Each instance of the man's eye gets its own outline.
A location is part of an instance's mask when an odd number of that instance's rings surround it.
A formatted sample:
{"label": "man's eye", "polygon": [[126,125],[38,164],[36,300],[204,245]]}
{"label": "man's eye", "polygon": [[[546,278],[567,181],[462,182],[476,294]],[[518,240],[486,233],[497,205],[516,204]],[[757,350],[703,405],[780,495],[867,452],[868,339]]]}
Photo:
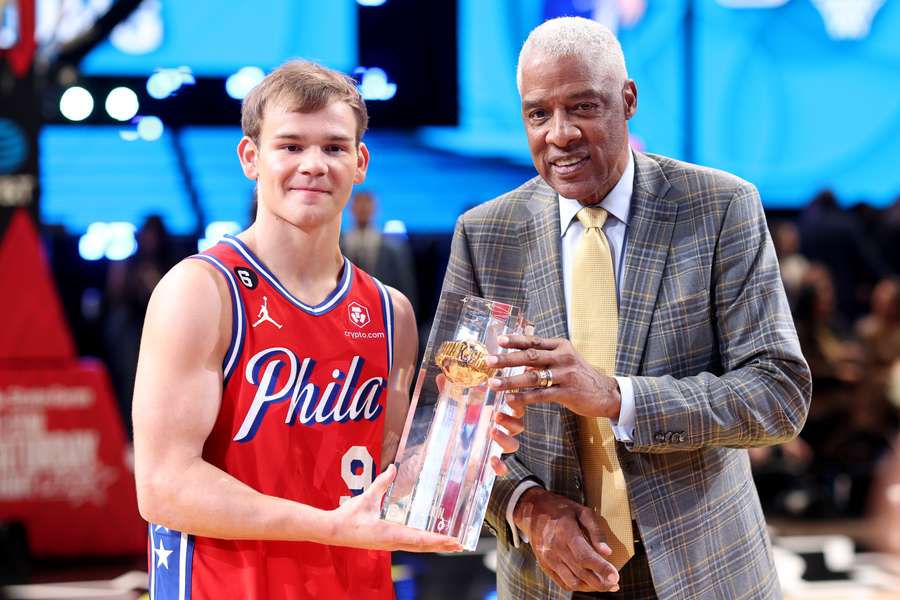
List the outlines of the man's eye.
{"label": "man's eye", "polygon": [[595,107],[595,103],[583,102],[577,105],[578,110],[586,111],[593,110]]}
{"label": "man's eye", "polygon": [[331,153],[339,153],[345,151],[345,147],[338,145],[331,145],[326,148],[326,152],[327,151]]}
{"label": "man's eye", "polygon": [[283,147],[283,149],[287,150],[289,152],[295,152],[301,150],[300,146],[293,144],[288,144]]}
{"label": "man's eye", "polygon": [[529,119],[537,121],[544,119],[546,115],[545,111],[541,110],[534,110],[529,113]]}

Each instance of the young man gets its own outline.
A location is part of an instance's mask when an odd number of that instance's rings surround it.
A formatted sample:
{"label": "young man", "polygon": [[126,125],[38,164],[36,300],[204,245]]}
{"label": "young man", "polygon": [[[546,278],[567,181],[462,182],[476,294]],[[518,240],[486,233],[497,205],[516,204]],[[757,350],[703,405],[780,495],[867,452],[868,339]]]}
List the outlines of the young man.
{"label": "young man", "polygon": [[[381,500],[395,473],[393,466],[376,478],[375,474],[393,460],[408,406],[408,391],[416,357],[417,338],[413,313],[407,299],[358,269],[341,255],[338,244],[342,212],[354,184],[364,181],[370,154],[360,139],[367,125],[367,110],[351,79],[310,62],[292,61],[277,69],[248,95],[242,107],[243,137],[237,149],[244,175],[257,182],[258,210],[253,226],[171,269],[155,290],[146,316],[134,400],[136,480],[141,514],[150,524],[152,598],[393,598],[388,550],[459,551],[456,540],[381,522],[379,516]],[[516,449],[513,438],[494,432],[506,452]],[[522,421],[500,420],[515,433]]]}

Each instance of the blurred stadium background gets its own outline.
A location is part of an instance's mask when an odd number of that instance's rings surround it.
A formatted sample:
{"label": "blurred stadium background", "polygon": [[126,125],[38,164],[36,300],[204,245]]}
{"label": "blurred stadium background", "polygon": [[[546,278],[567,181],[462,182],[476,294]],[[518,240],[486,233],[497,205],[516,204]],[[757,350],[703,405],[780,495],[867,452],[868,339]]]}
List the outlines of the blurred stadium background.
{"label": "blurred stadium background", "polygon": [[[519,115],[514,69],[519,47],[530,29],[547,17],[573,13],[599,19],[618,31],[639,96],[639,110],[631,125],[633,147],[734,172],[757,185],[766,207],[804,350],[815,377],[813,407],[802,439],[783,448],[755,451],[756,482],[769,517],[785,594],[792,598],[900,598],[900,566],[886,549],[900,527],[884,529],[870,514],[873,505],[900,505],[900,485],[880,485],[896,451],[900,399],[900,87],[900,0],[864,0],[275,0],[253,3],[230,0],[1,0],[0,5],[0,586],[13,598],[137,598],[146,582],[146,530],[136,511],[129,461],[130,396],[142,315],[153,283],[175,261],[249,224],[254,186],[242,176],[237,159],[240,100],[266,72],[290,57],[308,58],[355,76],[369,105],[372,163],[364,189],[375,199],[373,221],[398,258],[391,270],[405,273],[396,284],[412,295],[424,335],[435,307],[457,215],[534,177]],[[462,557],[396,555],[397,598],[493,598],[492,540],[485,537],[478,553]],[[343,226],[352,230],[355,218],[348,207]]]}

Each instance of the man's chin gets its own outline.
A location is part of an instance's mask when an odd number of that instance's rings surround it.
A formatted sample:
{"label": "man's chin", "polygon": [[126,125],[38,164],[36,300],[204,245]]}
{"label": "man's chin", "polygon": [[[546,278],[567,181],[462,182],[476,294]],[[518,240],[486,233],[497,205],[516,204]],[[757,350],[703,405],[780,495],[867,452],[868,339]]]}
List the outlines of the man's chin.
{"label": "man's chin", "polygon": [[559,194],[565,198],[578,200],[583,202],[588,200],[595,195],[595,188],[590,182],[582,181],[567,181],[553,178],[546,182]]}
{"label": "man's chin", "polygon": [[304,210],[299,213],[292,216],[289,220],[291,224],[300,229],[306,231],[311,231],[326,226],[335,221],[337,215],[331,211],[325,210],[313,210]]}

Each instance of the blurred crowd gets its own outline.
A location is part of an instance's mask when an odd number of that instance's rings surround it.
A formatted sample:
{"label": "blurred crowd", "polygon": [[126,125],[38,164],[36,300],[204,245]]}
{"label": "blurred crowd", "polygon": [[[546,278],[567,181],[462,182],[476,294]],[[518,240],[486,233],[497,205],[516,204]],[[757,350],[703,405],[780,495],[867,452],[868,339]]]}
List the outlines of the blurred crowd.
{"label": "blurred crowd", "polygon": [[781,447],[752,450],[751,454],[760,495],[767,512],[807,518],[857,517],[868,509],[874,474],[895,445],[900,418],[900,271],[900,199],[882,212],[863,205],[843,210],[832,192],[823,190],[796,219],[769,221],[801,346],[813,376],[813,396],[808,422],[797,440]]}
{"label": "blurred crowd", "polygon": [[[900,199],[883,211],[862,205],[842,209],[833,193],[825,191],[816,196],[800,214],[785,218],[770,216],[769,222],[803,352],[812,370],[814,389],[809,419],[799,439],[784,446],[750,451],[760,495],[767,513],[806,518],[860,517],[871,503],[870,492],[875,471],[895,445],[900,425],[900,220]],[[143,318],[151,292],[164,273],[183,256],[159,217],[150,217],[137,232],[138,251],[125,261],[111,263],[107,274],[103,334],[106,358],[125,425],[130,435],[130,402]],[[419,308],[418,296],[428,285],[417,281],[416,257],[402,238],[385,236],[373,226],[377,202],[372,193],[360,192],[351,203],[352,222],[341,240],[344,251],[354,262],[404,292],[416,304],[418,321],[425,324],[431,318]]]}

